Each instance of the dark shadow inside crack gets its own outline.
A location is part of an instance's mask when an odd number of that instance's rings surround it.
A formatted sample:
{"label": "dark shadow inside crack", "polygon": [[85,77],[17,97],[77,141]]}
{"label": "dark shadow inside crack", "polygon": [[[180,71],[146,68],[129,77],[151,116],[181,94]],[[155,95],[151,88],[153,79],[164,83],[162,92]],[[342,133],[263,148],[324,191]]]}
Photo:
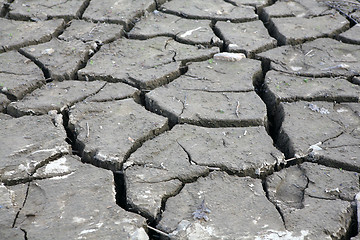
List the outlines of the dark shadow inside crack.
{"label": "dark shadow inside crack", "polygon": [[19,49],[18,52],[24,56],[29,59],[37,65],[42,71],[44,75],[46,81],[48,82],[52,81],[49,69],[41,62],[33,56],[30,54],[21,49]]}
{"label": "dark shadow inside crack", "polygon": [[62,114],[63,118],[63,126],[66,132],[67,137],[66,138],[66,142],[71,145],[72,153],[73,154],[79,156],[81,159],[84,148],[84,145],[79,143],[77,140],[77,136],[76,135],[69,127],[69,113],[68,109],[64,109],[61,114]]}
{"label": "dark shadow inside crack", "polygon": [[276,99],[275,95],[270,90],[265,83],[265,78],[266,74],[269,70],[270,66],[270,61],[262,58],[262,65],[263,73],[262,78],[257,79],[254,83],[254,87],[257,94],[262,100],[266,104],[267,114],[267,131],[270,136],[273,140],[274,146],[282,152],[284,153],[286,159],[294,158],[294,150],[290,140],[286,133],[281,130],[282,123],[284,119],[284,111],[280,103]]}
{"label": "dark shadow inside crack", "polygon": [[91,0],[86,0],[81,6],[79,10],[79,19],[82,19],[82,17],[84,13],[88,7],[90,3]]}
{"label": "dark shadow inside crack", "polygon": [[213,31],[215,35],[216,36],[222,41],[222,45],[219,46],[220,50],[220,52],[228,52],[228,47],[229,43],[228,43],[223,35],[224,34],[221,34],[220,30],[215,26],[217,22],[218,21],[212,20],[210,26]]}
{"label": "dark shadow inside crack", "polygon": [[355,237],[359,235],[359,229],[358,214],[360,214],[357,210],[358,210],[356,204],[352,204],[353,212],[352,217],[351,215],[351,220],[345,236],[344,239],[352,239],[352,237]]}
{"label": "dark shadow inside crack", "polygon": [[267,30],[269,35],[273,38],[277,40],[277,46],[281,46],[280,44],[281,42],[276,32],[277,32],[277,30],[274,24],[271,20],[267,13],[262,9],[260,9],[256,12],[258,12],[259,20],[260,20],[264,23],[263,24]]}
{"label": "dark shadow inside crack", "polygon": [[10,2],[6,2],[2,3],[3,5],[1,6],[0,13],[0,17],[5,17],[10,10]]}
{"label": "dark shadow inside crack", "polygon": [[24,240],[28,240],[27,233],[28,232],[24,229],[20,228],[20,229],[24,234]]}
{"label": "dark shadow inside crack", "polygon": [[129,211],[129,205],[127,204],[125,179],[123,171],[114,171],[113,174],[114,178],[115,190],[116,204],[125,210]]}
{"label": "dark shadow inside crack", "polygon": [[27,188],[25,194],[24,200],[21,206],[16,214],[15,218],[13,222],[12,227],[13,229],[16,225],[16,222],[23,207],[25,206],[29,193],[30,186],[31,182],[28,182],[27,184]]}

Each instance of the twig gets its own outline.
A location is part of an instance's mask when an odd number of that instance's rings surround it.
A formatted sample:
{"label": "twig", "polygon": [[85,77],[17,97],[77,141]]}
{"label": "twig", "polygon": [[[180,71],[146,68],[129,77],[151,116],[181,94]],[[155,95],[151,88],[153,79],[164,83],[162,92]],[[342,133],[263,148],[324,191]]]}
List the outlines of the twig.
{"label": "twig", "polygon": [[305,56],[308,56],[312,51],[313,53],[313,49],[312,49],[306,53]]}
{"label": "twig", "polygon": [[89,125],[87,121],[86,123],[87,133],[86,137],[89,138],[90,133],[89,130]]}
{"label": "twig", "polygon": [[148,228],[158,233],[168,237],[170,238],[169,234],[166,233],[157,229],[152,227],[148,225],[147,226]]}
{"label": "twig", "polygon": [[235,113],[238,118],[239,118],[239,112],[240,104],[238,100],[237,103],[237,104]]}
{"label": "twig", "polygon": [[357,21],[349,15],[340,9],[341,8],[334,5],[329,4],[331,3],[324,3],[331,8],[335,9],[336,10],[341,14],[345,16],[349,19],[356,23],[357,24],[359,24],[359,22]]}
{"label": "twig", "polygon": [[222,169],[218,167],[209,167],[207,168],[211,171],[219,171]]}
{"label": "twig", "polygon": [[356,2],[348,0],[344,0],[342,1],[347,2],[351,4],[360,5],[360,2]]}

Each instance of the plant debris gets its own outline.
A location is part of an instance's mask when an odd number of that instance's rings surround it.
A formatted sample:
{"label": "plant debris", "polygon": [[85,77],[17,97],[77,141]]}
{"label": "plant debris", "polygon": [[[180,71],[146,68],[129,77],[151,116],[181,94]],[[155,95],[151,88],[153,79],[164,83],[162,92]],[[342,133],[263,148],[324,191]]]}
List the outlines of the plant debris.
{"label": "plant debris", "polygon": [[315,112],[319,112],[321,114],[330,114],[329,110],[325,108],[321,107],[320,109],[317,105],[311,103],[309,105],[308,103],[308,108]]}
{"label": "plant debris", "polygon": [[196,210],[196,211],[192,213],[194,220],[202,220],[202,219],[206,221],[208,221],[210,220],[208,216],[207,217],[207,213],[211,213],[211,211],[210,209],[206,207],[205,200],[206,199],[203,199],[200,205]]}

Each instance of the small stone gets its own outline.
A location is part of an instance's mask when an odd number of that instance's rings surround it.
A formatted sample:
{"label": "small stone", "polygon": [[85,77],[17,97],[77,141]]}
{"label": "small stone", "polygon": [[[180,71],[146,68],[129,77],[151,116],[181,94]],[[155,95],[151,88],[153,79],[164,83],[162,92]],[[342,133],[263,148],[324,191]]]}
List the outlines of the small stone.
{"label": "small stone", "polygon": [[245,54],[241,53],[235,53],[221,52],[223,53],[218,53],[213,56],[214,60],[228,61],[232,62],[235,61],[239,61],[244,58],[246,58]]}

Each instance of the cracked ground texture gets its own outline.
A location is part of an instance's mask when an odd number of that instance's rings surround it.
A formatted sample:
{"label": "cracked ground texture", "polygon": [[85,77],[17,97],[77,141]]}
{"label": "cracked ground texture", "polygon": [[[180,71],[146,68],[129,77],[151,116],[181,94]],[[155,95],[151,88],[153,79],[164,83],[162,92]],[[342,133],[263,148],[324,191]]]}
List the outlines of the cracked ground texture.
{"label": "cracked ground texture", "polygon": [[136,240],[177,239],[181,240],[214,239],[234,240],[249,239],[299,239],[359,239],[360,217],[360,1],[293,0],[53,0],[2,0],[0,4],[0,240],[25,239],[127,239]]}

